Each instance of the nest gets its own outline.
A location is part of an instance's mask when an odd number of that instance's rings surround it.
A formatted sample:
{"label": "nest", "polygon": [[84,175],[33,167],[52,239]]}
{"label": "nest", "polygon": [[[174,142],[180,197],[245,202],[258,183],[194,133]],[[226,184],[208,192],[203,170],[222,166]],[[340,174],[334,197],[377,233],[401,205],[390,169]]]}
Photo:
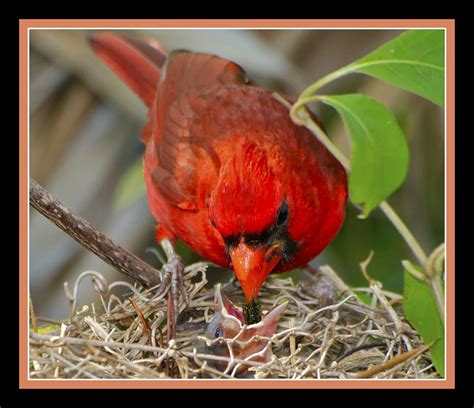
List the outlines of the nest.
{"label": "nest", "polygon": [[[72,292],[64,285],[71,305],[70,318],[56,325],[30,330],[30,357],[29,374],[31,379],[77,378],[106,379],[232,378],[325,379],[379,378],[416,379],[438,378],[427,349],[417,333],[407,324],[402,314],[399,295],[382,290],[380,283],[373,281],[368,288],[350,289],[341,281],[330,267],[322,267],[306,281],[294,283],[291,278],[283,279],[269,277],[260,292],[259,301],[265,311],[285,301],[289,303],[280,320],[276,333],[268,339],[265,348],[258,353],[243,360],[235,358],[231,351],[238,338],[208,340],[203,334],[214,313],[214,290],[206,288],[206,263],[197,263],[186,267],[185,281],[190,297],[190,306],[181,305],[176,338],[169,339],[170,328],[167,322],[167,297],[154,298],[154,290],[123,282],[107,283],[102,275],[93,271],[83,272],[75,282]],[[79,286],[86,277],[92,278],[92,287],[100,294],[101,306],[93,304],[77,308],[77,295]],[[242,295],[238,283],[233,279],[222,286],[224,294],[238,305]],[[212,353],[212,342],[224,342],[231,352],[223,354]],[[126,292],[118,296],[110,292],[118,286],[126,287]],[[372,300],[369,305],[360,300],[359,293],[365,293],[364,297]],[[334,288],[334,296],[327,296],[329,288]],[[321,287],[325,288],[326,296],[321,296]],[[268,355],[270,349],[271,358],[256,358]]]}

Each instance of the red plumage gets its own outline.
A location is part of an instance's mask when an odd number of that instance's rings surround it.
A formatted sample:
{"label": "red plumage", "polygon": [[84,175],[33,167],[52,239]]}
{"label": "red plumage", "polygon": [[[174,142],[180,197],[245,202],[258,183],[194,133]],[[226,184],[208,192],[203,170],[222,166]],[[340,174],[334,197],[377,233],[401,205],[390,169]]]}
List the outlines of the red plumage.
{"label": "red plumage", "polygon": [[344,169],[323,145],[305,128],[294,124],[289,117],[288,108],[275,97],[273,91],[250,85],[243,69],[235,63],[212,55],[178,51],[168,54],[155,42],[143,42],[122,38],[109,33],[100,33],[91,38],[91,43],[96,52],[149,107],[149,120],[141,134],[145,145],[144,174],[150,208],[158,223],[157,236],[158,241],[168,238],[172,241],[178,238],[203,257],[225,268],[233,268],[249,301],[255,296],[268,273],[278,273],[304,265],[320,253],[336,235],[342,225],[347,194],[347,181]]}

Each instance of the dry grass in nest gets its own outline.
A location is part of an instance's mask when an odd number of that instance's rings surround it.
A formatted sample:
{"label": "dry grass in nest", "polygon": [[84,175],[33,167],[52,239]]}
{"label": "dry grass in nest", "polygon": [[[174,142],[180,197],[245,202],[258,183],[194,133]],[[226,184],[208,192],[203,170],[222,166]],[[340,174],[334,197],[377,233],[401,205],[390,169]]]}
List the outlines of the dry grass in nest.
{"label": "dry grass in nest", "polygon": [[[71,293],[65,284],[71,304],[71,317],[58,328],[48,332],[30,330],[30,379],[62,378],[120,379],[209,378],[237,378],[244,361],[249,367],[244,376],[248,378],[321,379],[382,378],[424,379],[438,378],[428,353],[420,337],[406,322],[401,313],[400,296],[382,290],[378,282],[372,282],[366,293],[372,300],[371,306],[366,305],[341,281],[330,267],[320,267],[317,279],[313,275],[308,282],[293,283],[291,279],[268,278],[258,298],[265,310],[286,300],[289,304],[282,316],[277,330],[260,354],[271,348],[274,356],[266,363],[239,360],[232,357],[215,355],[206,345],[204,330],[214,313],[214,291],[206,288],[206,263],[197,263],[187,267],[185,279],[190,296],[190,307],[181,314],[178,322],[176,339],[168,340],[166,296],[153,300],[153,291],[119,282],[108,285],[99,273],[90,271],[82,273],[77,280]],[[100,308],[93,304],[76,311],[78,286],[86,276],[92,277],[93,287],[99,292],[102,304]],[[322,275],[333,284],[337,294],[335,303],[322,307],[321,299],[313,288]],[[224,293],[239,306],[242,292],[234,279],[222,286]],[[110,293],[113,288],[124,285],[130,289],[129,296],[117,296]],[[238,342],[238,339],[230,340],[215,339],[217,341]],[[186,306],[180,305],[182,313]]]}

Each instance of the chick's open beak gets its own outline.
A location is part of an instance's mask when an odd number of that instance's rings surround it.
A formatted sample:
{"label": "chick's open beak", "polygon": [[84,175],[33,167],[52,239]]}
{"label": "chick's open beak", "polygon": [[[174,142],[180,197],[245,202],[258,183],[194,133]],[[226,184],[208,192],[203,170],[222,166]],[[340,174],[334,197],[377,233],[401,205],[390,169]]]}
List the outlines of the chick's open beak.
{"label": "chick's open beak", "polygon": [[275,267],[281,259],[281,255],[278,249],[278,245],[274,245],[269,248],[262,247],[258,248],[251,247],[241,241],[238,245],[230,250],[230,255],[234,271],[241,285],[246,300],[250,303],[257,295],[265,279]]}

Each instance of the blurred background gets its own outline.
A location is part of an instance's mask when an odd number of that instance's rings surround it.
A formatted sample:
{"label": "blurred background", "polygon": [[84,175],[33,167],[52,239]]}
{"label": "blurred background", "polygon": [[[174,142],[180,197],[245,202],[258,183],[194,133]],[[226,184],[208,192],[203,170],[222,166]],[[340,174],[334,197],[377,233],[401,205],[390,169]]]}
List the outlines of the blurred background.
{"label": "blurred background", "polygon": [[[139,99],[98,60],[88,46],[86,30],[36,30],[30,30],[30,175],[66,205],[93,224],[121,245],[156,267],[161,266],[155,256],[144,250],[155,246],[155,223],[147,207],[141,163],[144,148],[138,136],[148,114]],[[317,79],[363,56],[385,42],[399,35],[402,31],[390,30],[125,30],[120,32],[137,38],[155,37],[169,50],[180,49],[213,53],[233,60],[242,66],[256,84],[296,96]],[[382,102],[393,111],[406,135],[411,154],[409,174],[405,183],[389,200],[428,252],[444,240],[444,115],[442,110],[428,101],[366,76],[351,75],[328,85],[322,93],[364,93]],[[82,271],[95,270],[103,274],[109,282],[125,278],[81,246],[32,208],[30,214],[30,292],[36,315],[56,319],[67,318],[69,309],[63,287],[65,281],[72,285]],[[365,221],[357,218],[358,210],[349,202],[345,222],[337,238],[312,264],[330,264],[347,283],[353,286],[367,286],[358,266],[373,249],[374,255],[368,273],[381,281],[386,289],[401,291],[403,283],[400,259],[415,259],[393,226],[377,208]],[[332,140],[349,156],[348,143],[342,122],[331,108],[317,105],[313,108],[322,119]],[[230,272],[215,269],[208,273],[209,284],[231,278]],[[95,301],[89,283],[82,283],[79,304]],[[177,249],[187,263],[199,259],[180,242]],[[295,279],[305,279],[301,270],[290,273]]]}

